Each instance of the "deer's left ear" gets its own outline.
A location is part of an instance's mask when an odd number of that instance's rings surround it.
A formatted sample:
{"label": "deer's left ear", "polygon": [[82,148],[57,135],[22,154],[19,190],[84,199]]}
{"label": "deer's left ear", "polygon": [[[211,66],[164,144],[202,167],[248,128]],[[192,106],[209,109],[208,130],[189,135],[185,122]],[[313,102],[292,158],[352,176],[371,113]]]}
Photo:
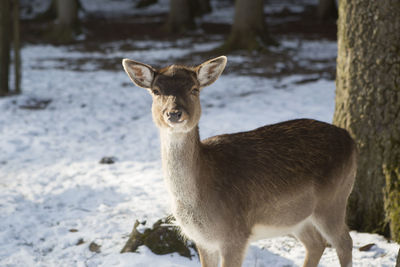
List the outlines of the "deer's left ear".
{"label": "deer's left ear", "polygon": [[223,71],[225,67],[227,62],[227,58],[225,56],[221,56],[207,61],[196,67],[197,78],[199,82],[201,87],[204,87],[209,85],[216,81]]}
{"label": "deer's left ear", "polygon": [[155,71],[151,66],[138,62],[128,59],[123,59],[122,66],[123,64],[124,69],[132,81],[138,86],[143,88],[148,89],[150,88],[153,80]]}

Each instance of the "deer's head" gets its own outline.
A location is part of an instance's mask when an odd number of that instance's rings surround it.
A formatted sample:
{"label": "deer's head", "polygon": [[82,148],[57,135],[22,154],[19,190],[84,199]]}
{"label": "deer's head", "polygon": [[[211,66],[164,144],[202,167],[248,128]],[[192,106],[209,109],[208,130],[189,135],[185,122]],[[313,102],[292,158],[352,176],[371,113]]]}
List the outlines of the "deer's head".
{"label": "deer's head", "polygon": [[158,127],[168,129],[174,132],[186,132],[190,130],[198,124],[201,113],[199,94],[202,88],[211,84],[218,78],[224,69],[227,61],[226,56],[221,56],[205,62],[195,67],[173,65],[160,69],[156,69],[148,65],[128,59],[123,59],[123,67],[133,83],[140,87],[147,89],[151,94],[153,99],[152,110],[153,120]]}

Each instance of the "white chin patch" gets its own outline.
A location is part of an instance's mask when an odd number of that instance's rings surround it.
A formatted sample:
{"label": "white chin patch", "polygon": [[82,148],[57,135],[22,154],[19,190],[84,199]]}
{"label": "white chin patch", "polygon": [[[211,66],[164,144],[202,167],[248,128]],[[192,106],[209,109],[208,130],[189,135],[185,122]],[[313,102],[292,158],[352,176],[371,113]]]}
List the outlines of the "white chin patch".
{"label": "white chin patch", "polygon": [[173,123],[168,121],[168,125],[173,128],[178,128],[186,125],[187,121],[185,119],[184,121]]}
{"label": "white chin patch", "polygon": [[178,123],[174,123],[168,122],[168,125],[171,127],[169,128],[171,132],[188,132],[190,130],[188,126],[187,125],[187,120],[185,120],[183,121]]}

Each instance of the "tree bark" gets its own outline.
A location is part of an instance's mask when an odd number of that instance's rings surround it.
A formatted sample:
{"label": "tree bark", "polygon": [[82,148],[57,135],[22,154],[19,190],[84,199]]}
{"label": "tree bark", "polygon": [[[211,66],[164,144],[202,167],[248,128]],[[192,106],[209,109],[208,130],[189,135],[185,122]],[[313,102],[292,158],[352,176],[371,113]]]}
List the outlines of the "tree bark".
{"label": "tree bark", "polygon": [[10,53],[10,36],[11,32],[10,31],[11,27],[10,8],[10,0],[1,0],[0,3],[0,96],[3,96],[9,94],[9,75]]}
{"label": "tree bark", "polygon": [[264,18],[264,0],[236,0],[235,5],[235,9],[234,22],[232,26],[230,35],[227,40],[222,49],[227,51],[239,49],[254,50],[258,50],[264,48],[266,45],[274,43],[268,34],[266,24]]}
{"label": "tree bark", "polygon": [[19,11],[19,0],[14,0],[13,3],[14,4],[13,9],[13,27],[14,31],[13,33],[14,55],[14,61],[15,83],[15,87],[14,89],[16,94],[19,94],[21,90],[20,91],[21,72],[20,41],[20,35],[19,18],[20,20]]}
{"label": "tree bark", "polygon": [[357,142],[360,154],[358,172],[353,192],[349,199],[348,212],[348,222],[351,228],[362,231],[390,234],[395,241],[400,242],[400,68],[400,1],[396,0],[380,1],[358,0],[341,0],[339,7],[338,34],[338,48],[336,90],[336,102],[334,118],[334,124],[347,129]]}

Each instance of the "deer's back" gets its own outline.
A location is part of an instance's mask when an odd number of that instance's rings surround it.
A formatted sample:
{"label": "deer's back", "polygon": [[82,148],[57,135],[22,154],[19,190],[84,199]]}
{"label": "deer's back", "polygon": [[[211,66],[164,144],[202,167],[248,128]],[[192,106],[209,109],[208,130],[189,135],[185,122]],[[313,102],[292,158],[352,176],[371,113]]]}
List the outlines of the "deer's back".
{"label": "deer's back", "polygon": [[202,145],[204,170],[205,169],[204,177],[210,177],[209,183],[216,194],[220,194],[222,198],[241,201],[229,204],[244,210],[248,209],[247,205],[253,205],[258,202],[280,202],[286,195],[293,203],[293,195],[297,194],[300,198],[306,198],[315,191],[319,191],[323,194],[331,192],[346,181],[337,181],[341,171],[348,167],[350,159],[355,151],[355,145],[347,131],[327,123],[306,119],[299,119],[266,126],[251,131],[217,136],[204,140]]}

